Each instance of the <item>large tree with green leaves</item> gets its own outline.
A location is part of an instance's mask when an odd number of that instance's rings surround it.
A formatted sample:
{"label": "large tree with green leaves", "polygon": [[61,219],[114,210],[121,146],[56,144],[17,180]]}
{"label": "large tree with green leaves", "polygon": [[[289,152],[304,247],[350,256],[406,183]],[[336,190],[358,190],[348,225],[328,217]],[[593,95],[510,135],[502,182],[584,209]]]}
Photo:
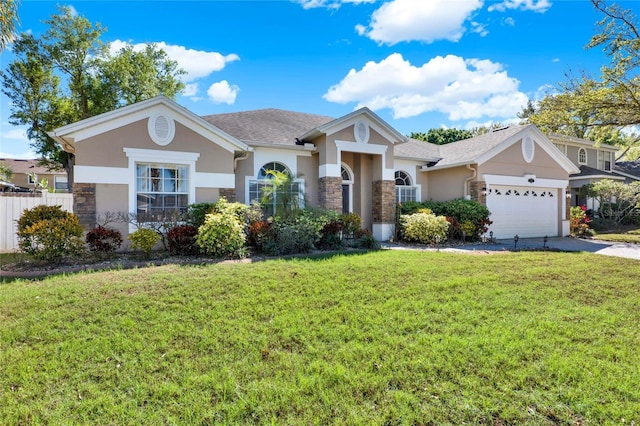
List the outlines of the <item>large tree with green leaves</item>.
{"label": "large tree with green leaves", "polygon": [[0,53],[12,41],[16,32],[16,28],[19,22],[18,15],[18,8],[19,0],[0,0]]}
{"label": "large tree with green leaves", "polygon": [[45,22],[49,27],[41,38],[25,33],[21,34],[14,43],[13,51],[17,58],[0,75],[3,93],[11,100],[12,107],[9,119],[10,124],[27,126],[27,134],[35,151],[41,156],[43,165],[67,171],[70,191],[73,183],[74,155],[63,151],[47,133],[53,129],[161,94],[173,99],[185,87],[179,78],[185,72],[159,48],[152,44],[140,51],[135,51],[129,46],[112,55],[109,51],[109,45],[102,42],[101,37],[107,30],[98,23],[91,23],[86,17],[74,14],[69,7],[60,7],[58,13]]}
{"label": "large tree with green leaves", "polygon": [[413,132],[408,136],[411,138],[428,142],[439,145],[443,145],[472,137],[473,135],[470,131],[451,128],[446,129],[442,128],[434,128],[427,131],[427,133],[421,132]]}
{"label": "large tree with green leaves", "polygon": [[604,16],[598,23],[599,30],[588,43],[587,48],[601,48],[610,59],[610,63],[601,68],[601,75],[596,78],[583,72],[576,74],[568,73],[565,81],[561,83],[555,92],[547,95],[531,110],[531,105],[527,106],[520,115],[525,121],[535,124],[544,131],[588,139],[598,142],[623,146],[629,149],[640,142],[640,138],[629,130],[640,124],[640,25],[633,13],[605,0],[591,0],[593,5]]}

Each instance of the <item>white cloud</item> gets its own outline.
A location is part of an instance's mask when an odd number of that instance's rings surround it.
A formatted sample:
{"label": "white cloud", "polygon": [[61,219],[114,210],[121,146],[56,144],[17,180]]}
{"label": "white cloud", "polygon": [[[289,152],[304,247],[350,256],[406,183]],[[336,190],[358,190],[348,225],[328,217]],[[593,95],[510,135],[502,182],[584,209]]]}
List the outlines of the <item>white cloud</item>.
{"label": "white cloud", "polygon": [[359,34],[364,35],[379,43],[392,45],[404,41],[419,41],[429,43],[439,40],[459,41],[465,31],[464,22],[470,18],[475,11],[482,7],[483,0],[430,0],[426,1],[406,0],[393,0],[385,3],[372,14],[371,21],[368,26],[357,25],[356,30]]}
{"label": "white cloud", "polygon": [[471,31],[478,34],[482,37],[485,37],[490,32],[486,29],[486,25],[478,23],[479,22],[472,22],[471,25]]}
{"label": "white cloud", "polygon": [[542,13],[546,12],[553,4],[548,0],[506,0],[502,2],[488,7],[488,11],[494,11],[504,12],[507,10],[514,10],[532,11]]}
{"label": "white cloud", "polygon": [[503,20],[503,23],[508,26],[515,26],[515,21],[512,17],[508,17]]}
{"label": "white cloud", "polygon": [[9,139],[12,140],[24,142],[28,142],[27,134],[26,133],[26,129],[17,127],[15,127],[3,132],[1,137],[5,140]]}
{"label": "white cloud", "polygon": [[[199,78],[207,77],[214,72],[222,70],[228,63],[241,59],[235,54],[223,55],[217,52],[211,52],[189,49],[183,46],[165,44],[165,42],[158,42],[157,45],[160,49],[164,50],[170,58],[178,62],[179,67],[184,69],[188,74],[182,76],[182,80],[186,82],[191,82]],[[113,54],[130,43],[119,40],[111,41],[110,50]],[[145,48],[146,43],[133,44],[134,50],[139,51]]]}
{"label": "white cloud", "polygon": [[372,3],[377,0],[294,0],[295,2],[300,4],[303,8],[307,9],[325,7],[323,8],[335,9],[339,8],[343,4],[350,3],[354,4],[367,3]]}
{"label": "white cloud", "polygon": [[239,92],[239,87],[235,85],[231,85],[225,80],[212,84],[208,89],[207,94],[211,101],[218,104],[221,103],[225,103],[230,105],[234,103]]}
{"label": "white cloud", "polygon": [[27,137],[25,128],[11,126],[7,123],[3,123],[2,126],[3,130],[0,134],[0,158],[9,158],[30,159],[38,157],[30,148],[30,143]]}
{"label": "white cloud", "polygon": [[375,110],[387,108],[391,109],[395,118],[404,118],[416,116],[426,112],[436,111],[447,115],[450,120],[460,120],[477,119],[483,117],[506,117],[515,116],[527,102],[528,97],[518,90],[519,81],[507,75],[501,64],[479,59],[466,59],[452,55],[444,57],[438,56],[418,67],[411,64],[397,52],[378,62],[370,61],[360,70],[351,69],[341,82],[331,87],[323,97],[330,102],[342,103],[357,102],[357,108],[365,106]]}
{"label": "white cloud", "polygon": [[195,96],[198,92],[198,87],[199,89],[198,83],[188,83],[190,84],[185,84],[185,87],[182,93],[182,95],[189,97],[191,97]]}

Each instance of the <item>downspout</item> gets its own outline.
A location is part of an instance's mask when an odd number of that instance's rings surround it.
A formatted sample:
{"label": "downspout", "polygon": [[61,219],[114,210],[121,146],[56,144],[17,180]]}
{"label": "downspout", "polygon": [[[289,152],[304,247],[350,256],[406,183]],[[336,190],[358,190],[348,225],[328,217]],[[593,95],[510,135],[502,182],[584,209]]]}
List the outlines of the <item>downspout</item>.
{"label": "downspout", "polygon": [[472,167],[471,168],[471,164],[467,164],[466,166],[471,172],[472,170],[472,176],[468,177],[470,178],[465,179],[463,190],[463,197],[466,199],[468,195],[470,198],[469,189],[468,191],[469,186],[469,182],[476,178],[477,174],[477,169]]}
{"label": "downspout", "polygon": [[237,165],[238,161],[247,159],[249,155],[249,151],[243,151],[239,156],[235,157],[234,158],[234,173],[237,169]]}

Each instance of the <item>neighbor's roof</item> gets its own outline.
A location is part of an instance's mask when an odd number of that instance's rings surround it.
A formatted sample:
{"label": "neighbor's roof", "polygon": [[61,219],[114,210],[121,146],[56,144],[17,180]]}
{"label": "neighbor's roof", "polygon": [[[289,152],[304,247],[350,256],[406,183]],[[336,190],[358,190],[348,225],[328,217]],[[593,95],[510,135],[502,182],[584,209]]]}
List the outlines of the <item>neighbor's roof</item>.
{"label": "neighbor's roof", "polygon": [[633,176],[638,179],[640,179],[640,160],[634,160],[636,161],[631,161],[617,162],[614,167],[614,171],[616,171],[628,175]]}
{"label": "neighbor's roof", "polygon": [[272,108],[240,112],[201,116],[204,120],[246,144],[259,143],[264,143],[282,145],[295,145],[295,139],[308,131],[334,120],[335,118],[319,115],[295,112]]}
{"label": "neighbor's roof", "polygon": [[584,178],[607,178],[617,180],[621,179],[625,179],[625,177],[615,172],[616,171],[610,172],[606,171],[584,165],[579,166],[580,173],[571,175],[571,179],[574,180]]}
{"label": "neighbor's roof", "polygon": [[33,172],[37,174],[67,174],[63,171],[59,170],[50,170],[46,167],[40,166],[38,165],[39,159],[12,159],[0,158],[0,162],[8,166],[14,174],[29,174]]}

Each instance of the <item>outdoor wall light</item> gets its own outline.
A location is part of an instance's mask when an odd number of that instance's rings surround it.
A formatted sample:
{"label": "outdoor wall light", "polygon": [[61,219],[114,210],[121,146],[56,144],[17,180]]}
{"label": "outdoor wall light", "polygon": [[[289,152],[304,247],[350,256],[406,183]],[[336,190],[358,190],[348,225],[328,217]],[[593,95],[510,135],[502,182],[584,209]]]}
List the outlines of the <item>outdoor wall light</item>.
{"label": "outdoor wall light", "polygon": [[566,190],[565,194],[567,199],[570,199],[571,197],[571,192],[570,190]]}
{"label": "outdoor wall light", "polygon": [[481,190],[481,194],[484,196],[488,195],[487,194],[487,190],[486,186],[483,186]]}
{"label": "outdoor wall light", "polygon": [[535,179],[533,178],[529,178],[528,181],[530,183],[534,183],[535,181]]}

